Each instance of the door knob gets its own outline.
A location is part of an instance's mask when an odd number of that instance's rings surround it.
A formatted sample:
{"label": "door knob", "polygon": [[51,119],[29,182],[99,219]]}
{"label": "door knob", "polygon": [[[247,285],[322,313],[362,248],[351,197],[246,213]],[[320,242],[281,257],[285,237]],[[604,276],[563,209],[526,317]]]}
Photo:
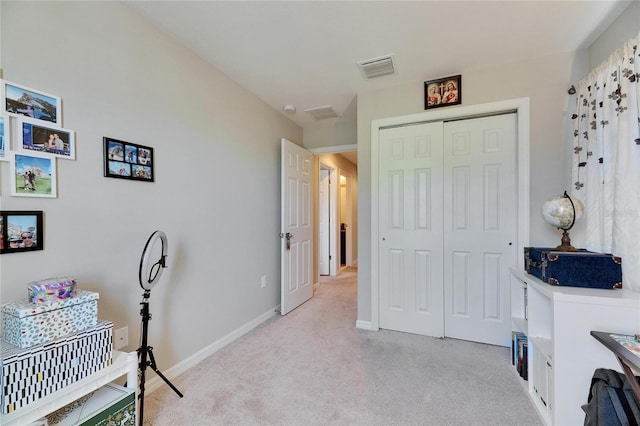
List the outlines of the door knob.
{"label": "door knob", "polygon": [[288,232],[286,234],[280,233],[280,237],[282,238],[286,238],[287,250],[290,250],[290,241],[293,237],[293,234],[292,234]]}

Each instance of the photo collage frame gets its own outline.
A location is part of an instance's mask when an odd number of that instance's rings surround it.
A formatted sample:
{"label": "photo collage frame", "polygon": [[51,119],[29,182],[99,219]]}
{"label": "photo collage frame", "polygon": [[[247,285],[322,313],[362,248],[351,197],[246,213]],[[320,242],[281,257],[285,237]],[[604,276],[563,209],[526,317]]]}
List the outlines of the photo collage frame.
{"label": "photo collage frame", "polygon": [[103,138],[104,152],[104,176],[108,177],[133,180],[150,182],[154,182],[154,151],[152,147],[145,146],[106,137]]}
{"label": "photo collage frame", "polygon": [[57,158],[68,160],[76,160],[75,131],[62,128],[62,99],[58,96],[5,80],[0,80],[0,160],[10,162],[11,195],[21,197],[33,197],[56,198],[58,193],[57,170]]}

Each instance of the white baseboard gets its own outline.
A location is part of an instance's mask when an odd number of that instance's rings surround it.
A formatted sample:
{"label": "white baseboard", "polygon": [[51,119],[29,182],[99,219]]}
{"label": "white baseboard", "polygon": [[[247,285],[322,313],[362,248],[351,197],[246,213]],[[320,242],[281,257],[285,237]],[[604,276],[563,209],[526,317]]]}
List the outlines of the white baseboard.
{"label": "white baseboard", "polygon": [[[164,375],[169,379],[175,378],[189,369],[197,365],[205,359],[255,328],[270,319],[280,311],[280,304],[277,307],[268,311],[246,324],[226,335],[182,361],[163,372]],[[160,377],[155,376],[150,379],[145,381],[145,394],[148,395],[161,387],[165,384]]]}
{"label": "white baseboard", "polygon": [[372,323],[369,321],[356,320],[356,328],[371,331],[379,331],[379,327],[374,327]]}

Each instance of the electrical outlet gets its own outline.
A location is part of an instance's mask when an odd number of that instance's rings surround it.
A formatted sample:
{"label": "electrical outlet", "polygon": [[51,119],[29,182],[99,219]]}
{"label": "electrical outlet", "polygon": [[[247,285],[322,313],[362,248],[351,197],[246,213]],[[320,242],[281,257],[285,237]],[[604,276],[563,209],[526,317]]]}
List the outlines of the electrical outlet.
{"label": "electrical outlet", "polygon": [[262,275],[261,280],[261,288],[265,288],[267,285],[267,279],[266,275]]}
{"label": "electrical outlet", "polygon": [[128,326],[126,326],[121,328],[114,331],[114,349],[120,349],[128,345]]}

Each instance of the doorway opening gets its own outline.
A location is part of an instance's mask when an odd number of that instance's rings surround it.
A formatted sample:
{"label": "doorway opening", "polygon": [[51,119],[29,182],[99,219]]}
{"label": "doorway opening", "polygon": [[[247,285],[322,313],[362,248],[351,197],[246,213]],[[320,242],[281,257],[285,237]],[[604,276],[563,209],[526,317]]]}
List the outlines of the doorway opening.
{"label": "doorway opening", "polygon": [[318,239],[317,248],[317,270],[316,279],[319,284],[324,277],[335,277],[348,268],[357,269],[357,151],[352,151],[355,146],[349,146],[351,150],[347,151],[331,150],[327,148],[319,152],[313,152],[316,156],[317,184],[316,216],[316,226]]}

